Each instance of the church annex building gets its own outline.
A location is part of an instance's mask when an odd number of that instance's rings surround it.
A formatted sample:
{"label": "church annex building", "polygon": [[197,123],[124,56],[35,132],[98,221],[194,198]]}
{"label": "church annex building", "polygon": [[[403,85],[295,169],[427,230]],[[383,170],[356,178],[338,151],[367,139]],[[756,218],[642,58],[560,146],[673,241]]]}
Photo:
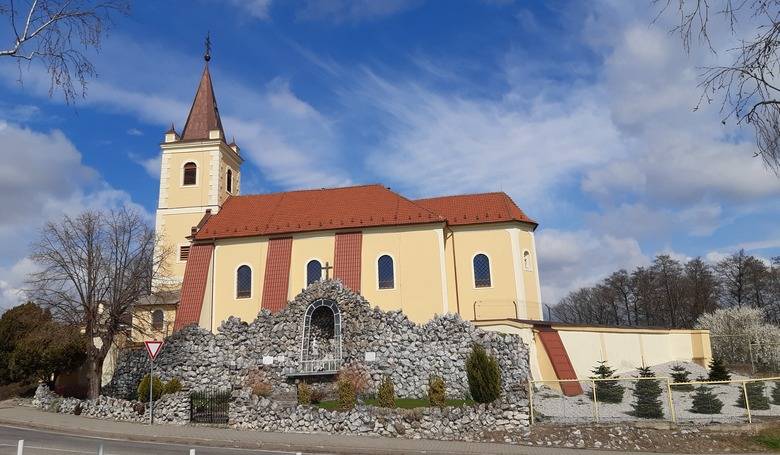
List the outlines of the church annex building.
{"label": "church annex building", "polygon": [[422,323],[440,314],[455,313],[485,329],[520,334],[530,349],[531,372],[535,379],[585,379],[597,360],[606,360],[620,371],[677,360],[707,362],[711,356],[708,331],[576,326],[544,321],[534,233],[538,225],[504,192],[450,196],[411,200],[379,184],[250,195],[240,195],[242,158],[238,144],[226,140],[207,61],[189,115],[180,134],[173,126],[165,134],[162,149],[159,202],[156,217],[156,230],[161,239],[160,247],[172,252],[167,263],[168,278],[155,283],[157,295],[135,305],[133,341],[160,338],[193,323],[213,332],[231,315],[251,322],[262,308],[276,313],[312,282],[334,277],[384,311],[401,310],[414,322]]}

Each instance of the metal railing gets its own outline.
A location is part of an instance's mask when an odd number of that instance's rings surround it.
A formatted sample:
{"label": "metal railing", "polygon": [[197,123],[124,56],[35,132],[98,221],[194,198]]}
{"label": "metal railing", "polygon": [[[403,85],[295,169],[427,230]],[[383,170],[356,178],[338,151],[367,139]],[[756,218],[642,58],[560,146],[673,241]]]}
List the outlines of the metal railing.
{"label": "metal railing", "polygon": [[341,368],[343,363],[343,359],[317,359],[300,361],[297,368],[291,368],[285,371],[286,376],[304,376],[311,375],[334,374],[338,372]]}
{"label": "metal railing", "polygon": [[[660,414],[649,419],[663,420],[675,423],[682,420],[695,422],[704,420],[717,421],[743,419],[750,423],[756,418],[780,418],[780,377],[745,379],[736,379],[725,381],[695,381],[675,383],[671,377],[618,377],[604,379],[528,380],[530,422],[534,424],[541,419],[553,422],[572,421],[591,421],[596,422],[620,420],[647,420],[627,410],[635,404],[635,386],[641,381],[657,381],[660,389],[657,397]],[[611,401],[600,398],[599,385],[607,382],[618,385],[622,390],[618,401]],[[695,397],[704,394],[718,402],[717,408],[706,412],[696,409]],[[568,383],[578,383],[583,393],[573,396],[563,393],[562,385]],[[558,391],[548,385],[558,386]]]}

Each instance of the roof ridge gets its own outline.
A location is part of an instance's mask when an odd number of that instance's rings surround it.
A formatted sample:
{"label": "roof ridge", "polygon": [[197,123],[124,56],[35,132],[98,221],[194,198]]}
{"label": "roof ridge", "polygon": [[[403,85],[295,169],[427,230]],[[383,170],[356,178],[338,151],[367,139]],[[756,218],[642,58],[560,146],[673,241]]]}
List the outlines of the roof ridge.
{"label": "roof ridge", "polygon": [[245,198],[269,196],[280,195],[294,193],[296,193],[326,191],[332,191],[346,189],[359,188],[377,186],[382,188],[386,188],[382,185],[377,183],[369,184],[353,185],[340,187],[332,187],[314,188],[279,191],[267,193],[248,194],[232,196],[236,198]]}
{"label": "roof ridge", "polygon": [[[434,211],[422,206],[418,204],[414,201],[390,189],[391,188],[383,187],[388,191],[392,193],[398,197],[410,203],[416,207],[430,214],[434,215],[438,219],[446,222],[446,218],[440,214]],[[396,214],[398,211],[398,207],[397,205]]]}
{"label": "roof ridge", "polygon": [[449,195],[438,196],[426,198],[421,198],[413,200],[415,201],[427,201],[437,199],[441,199],[461,197],[479,196],[486,195],[507,195],[507,193],[503,191],[494,191],[490,192],[484,192],[468,193]]}

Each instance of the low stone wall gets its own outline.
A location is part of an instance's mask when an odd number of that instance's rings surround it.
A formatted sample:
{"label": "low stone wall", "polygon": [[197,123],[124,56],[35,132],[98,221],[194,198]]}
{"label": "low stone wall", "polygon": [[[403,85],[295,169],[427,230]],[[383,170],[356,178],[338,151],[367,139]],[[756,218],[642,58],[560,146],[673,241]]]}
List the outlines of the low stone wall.
{"label": "low stone wall", "polygon": [[[46,385],[39,385],[32,402],[33,406],[52,412],[119,421],[140,422],[149,422],[149,416],[148,403],[127,400],[106,396],[100,396],[94,400],[83,400],[75,398],[64,398],[54,393]],[[189,397],[187,393],[180,392],[173,394],[164,395],[154,403],[154,421],[176,424],[187,424],[190,418]]]}
{"label": "low stone wall", "polygon": [[[186,389],[223,388],[238,390],[244,387],[247,373],[254,368],[262,368],[273,382],[275,393],[294,394],[294,384],[287,380],[284,371],[299,368],[302,344],[304,316],[309,305],[319,299],[335,300],[341,314],[342,356],[344,362],[360,362],[370,373],[372,383],[369,389],[375,391],[383,375],[391,375],[398,397],[418,398],[426,396],[429,377],[434,374],[445,379],[448,396],[466,397],[468,388],[464,364],[474,343],[480,343],[497,361],[502,371],[502,384],[505,393],[518,384],[525,384],[528,376],[528,348],[517,335],[484,331],[452,314],[438,317],[422,325],[415,324],[399,311],[386,312],[370,306],[364,298],[345,287],[337,280],[327,280],[312,284],[277,314],[263,309],[254,321],[248,323],[232,317],[223,322],[216,334],[192,325],[170,336],[155,362],[155,371],[164,381],[178,376]],[[121,352],[111,384],[104,388],[104,393],[123,398],[134,398],[138,382],[150,369],[144,350],[138,349]],[[526,389],[522,387],[513,392],[525,399]],[[373,353],[375,361],[365,361],[366,353]],[[274,360],[272,365],[263,365],[263,358]]]}
{"label": "low stone wall", "polygon": [[528,402],[524,399],[512,401],[504,400],[488,405],[481,405],[437,408],[395,409],[361,406],[345,412],[327,410],[312,406],[287,405],[243,393],[230,406],[230,425],[237,428],[274,432],[322,433],[398,437],[417,439],[459,440],[472,441],[489,440],[488,432],[515,431],[529,426]]}

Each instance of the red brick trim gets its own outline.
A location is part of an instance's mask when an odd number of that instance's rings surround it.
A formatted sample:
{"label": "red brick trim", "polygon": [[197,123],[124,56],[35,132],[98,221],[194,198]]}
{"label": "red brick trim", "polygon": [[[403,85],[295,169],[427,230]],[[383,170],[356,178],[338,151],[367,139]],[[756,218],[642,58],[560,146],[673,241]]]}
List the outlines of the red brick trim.
{"label": "red brick trim", "polygon": [[[577,379],[573,366],[560,336],[557,330],[547,327],[537,327],[539,338],[549,358],[558,379]],[[565,396],[576,396],[582,394],[583,390],[579,382],[561,382],[560,385]]]}
{"label": "red brick trim", "polygon": [[292,243],[292,237],[271,239],[269,242],[266,261],[263,290],[262,299],[262,308],[266,308],[273,312],[277,312],[286,307],[287,301]]}
{"label": "red brick trim", "polygon": [[212,254],[214,246],[211,244],[203,245],[192,245],[190,249],[181,289],[181,301],[176,316],[174,327],[174,332],[188,325],[199,322],[208,276]]}
{"label": "red brick trim", "polygon": [[361,274],[362,244],[362,232],[352,232],[348,233],[337,233],[335,237],[334,268],[334,277],[340,279],[346,287],[358,293],[360,292]]}

